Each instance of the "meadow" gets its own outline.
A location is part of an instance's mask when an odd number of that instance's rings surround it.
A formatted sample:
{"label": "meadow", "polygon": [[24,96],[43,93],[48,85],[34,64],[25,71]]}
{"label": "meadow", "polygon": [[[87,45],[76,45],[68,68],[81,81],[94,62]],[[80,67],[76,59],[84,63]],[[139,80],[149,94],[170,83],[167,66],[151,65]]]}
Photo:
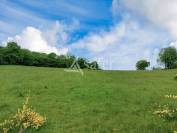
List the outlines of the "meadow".
{"label": "meadow", "polygon": [[153,112],[157,109],[159,105],[166,104],[167,100],[164,99],[164,95],[169,94],[177,94],[177,81],[174,80],[174,77],[177,72],[177,70],[138,71],[113,71],[91,70],[84,70],[84,74],[83,76],[79,73],[67,72],[63,69],[57,68],[31,67],[19,66],[0,66],[0,122],[12,115],[21,107],[27,95],[30,97],[30,105],[35,108],[37,112],[47,117],[47,123],[42,128],[37,131],[29,131],[27,132],[46,133],[168,133],[172,132],[176,125],[172,122],[165,121],[153,115]]}

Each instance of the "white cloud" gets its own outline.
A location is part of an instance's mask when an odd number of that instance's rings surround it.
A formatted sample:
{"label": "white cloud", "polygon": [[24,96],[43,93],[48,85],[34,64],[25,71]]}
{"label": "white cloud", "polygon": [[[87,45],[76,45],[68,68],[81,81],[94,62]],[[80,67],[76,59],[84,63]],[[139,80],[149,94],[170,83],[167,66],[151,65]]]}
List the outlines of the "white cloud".
{"label": "white cloud", "polygon": [[129,9],[137,14],[141,15],[146,18],[157,26],[164,28],[169,31],[174,38],[177,39],[177,1],[175,0],[119,0],[113,0],[113,10],[114,14],[119,13],[119,6],[122,6]]}
{"label": "white cloud", "polygon": [[[9,37],[7,41],[15,41],[23,48],[25,48],[34,51],[38,52],[42,52],[49,53],[54,52],[59,55],[63,54],[67,54],[68,50],[67,48],[63,47],[63,46],[66,42],[68,38],[67,35],[68,35],[64,28],[62,24],[57,21],[52,27],[51,29],[43,30],[43,31],[34,27],[29,26],[24,29],[21,34],[17,35],[13,37]],[[59,37],[62,39],[58,40],[58,38]],[[58,46],[58,42],[60,45],[62,46]]]}
{"label": "white cloud", "polygon": [[46,29],[41,29],[30,26],[27,26],[20,34],[16,35],[13,37],[8,37],[7,41],[4,42],[4,44],[9,41],[13,41],[17,42],[22,48],[30,49],[28,50],[39,52],[49,53],[53,52],[59,55],[64,55],[68,53],[68,49],[66,46],[66,45],[70,40],[70,33],[73,33],[71,32],[79,27],[79,21],[78,21],[75,19],[72,20],[74,21],[70,24],[66,24],[62,22],[58,21],[57,21],[51,26],[50,26]]}
{"label": "white cloud", "polygon": [[45,40],[49,43],[47,44],[56,45],[58,43],[60,43],[61,46],[62,44],[62,46],[68,43],[68,42],[71,38],[70,37],[70,33],[79,27],[80,24],[78,20],[74,19],[73,20],[72,24],[66,24],[59,21],[56,21],[55,24],[52,25],[51,28],[49,28],[45,30],[44,29],[43,36],[47,39]]}
{"label": "white cloud", "polygon": [[70,46],[70,48],[85,48],[92,52],[101,52],[105,50],[112,45],[116,44],[119,40],[119,39],[123,37],[125,33],[125,25],[118,25],[116,26],[111,28],[110,31],[102,31],[98,33],[91,33],[87,36],[86,36],[80,40]]}

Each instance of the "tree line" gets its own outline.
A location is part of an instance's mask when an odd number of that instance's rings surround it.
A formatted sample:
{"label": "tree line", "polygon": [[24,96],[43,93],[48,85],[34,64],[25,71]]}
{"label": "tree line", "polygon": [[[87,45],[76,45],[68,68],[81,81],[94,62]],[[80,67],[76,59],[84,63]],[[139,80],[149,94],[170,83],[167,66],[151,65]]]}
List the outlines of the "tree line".
{"label": "tree line", "polygon": [[[160,50],[158,60],[157,58],[157,62],[164,66],[164,69],[176,69],[177,67],[177,49],[174,47],[166,47],[168,48],[164,48]],[[150,66],[150,62],[149,62],[146,60],[139,60],[136,64],[137,71],[138,70],[144,70],[148,67]],[[157,68],[153,67],[153,69],[163,69],[161,68]]]}
{"label": "tree line", "polygon": [[52,67],[65,68],[69,68],[73,65],[75,65],[72,63],[77,63],[77,67],[78,66],[82,69],[86,68],[91,69],[99,69],[99,66],[97,62],[96,61],[90,62],[86,59],[81,57],[77,58],[75,56],[71,55],[58,55],[54,53],[47,54],[45,53],[34,52],[26,49],[22,49],[16,42],[8,42],[6,46],[7,47],[0,47],[0,65],[22,65],[29,66],[48,67]]}

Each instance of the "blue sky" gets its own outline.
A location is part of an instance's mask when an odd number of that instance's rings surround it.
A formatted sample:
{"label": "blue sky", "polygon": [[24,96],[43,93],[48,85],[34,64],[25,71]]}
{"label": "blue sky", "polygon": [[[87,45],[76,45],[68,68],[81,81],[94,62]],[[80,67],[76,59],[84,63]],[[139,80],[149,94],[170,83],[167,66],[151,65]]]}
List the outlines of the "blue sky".
{"label": "blue sky", "polygon": [[90,60],[97,60],[100,65],[105,69],[110,69],[131,70],[135,69],[135,63],[140,59],[146,59],[151,61],[151,66],[157,66],[156,60],[160,49],[164,47],[171,46],[177,47],[176,38],[177,40],[177,2],[174,0],[150,0],[146,1],[136,0],[51,0],[53,1],[47,0],[1,0],[0,7],[0,41],[3,46],[8,41],[16,41],[22,48],[26,48],[35,51],[50,53],[51,52],[55,52],[58,54],[65,54],[70,53],[79,56],[87,58]]}
{"label": "blue sky", "polygon": [[[82,36],[86,34],[91,31],[95,31],[99,29],[100,28],[106,28],[113,23],[112,20],[111,6],[112,2],[111,0],[96,0],[98,1],[92,0],[83,0],[79,1],[71,0],[55,0],[51,1],[35,0],[30,0],[26,1],[22,0],[3,0],[0,4],[0,8],[2,12],[0,12],[1,21],[2,21],[12,26],[16,27],[14,32],[11,34],[17,34],[21,28],[22,28],[26,26],[44,27],[53,22],[58,21],[62,21],[65,23],[72,23],[73,19],[77,19],[80,23],[80,29],[78,29],[78,34]],[[9,32],[6,30],[1,28],[1,32]]]}

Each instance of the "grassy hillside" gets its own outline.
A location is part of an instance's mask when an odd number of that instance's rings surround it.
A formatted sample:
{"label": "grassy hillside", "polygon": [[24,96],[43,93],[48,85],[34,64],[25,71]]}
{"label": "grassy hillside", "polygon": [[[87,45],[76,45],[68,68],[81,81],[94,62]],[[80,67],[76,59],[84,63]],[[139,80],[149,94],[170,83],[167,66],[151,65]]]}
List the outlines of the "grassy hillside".
{"label": "grassy hillside", "polygon": [[82,76],[78,73],[70,73],[66,72],[62,69],[52,68],[25,67],[21,66],[0,66],[0,121],[2,121],[15,113],[24,101],[26,95],[30,92],[30,104],[35,107],[37,112],[47,117],[47,124],[38,131],[38,133],[90,133],[94,132],[99,133],[107,133],[111,132],[120,133],[158,133],[162,132],[167,133],[173,128],[174,124],[162,120],[156,117],[154,117],[152,113],[156,110],[159,104],[166,104],[166,100],[162,97],[166,94],[177,94],[177,83],[173,78],[177,70],[163,71],[152,71],[148,72],[140,71],[98,71],[84,70],[84,76]]}

